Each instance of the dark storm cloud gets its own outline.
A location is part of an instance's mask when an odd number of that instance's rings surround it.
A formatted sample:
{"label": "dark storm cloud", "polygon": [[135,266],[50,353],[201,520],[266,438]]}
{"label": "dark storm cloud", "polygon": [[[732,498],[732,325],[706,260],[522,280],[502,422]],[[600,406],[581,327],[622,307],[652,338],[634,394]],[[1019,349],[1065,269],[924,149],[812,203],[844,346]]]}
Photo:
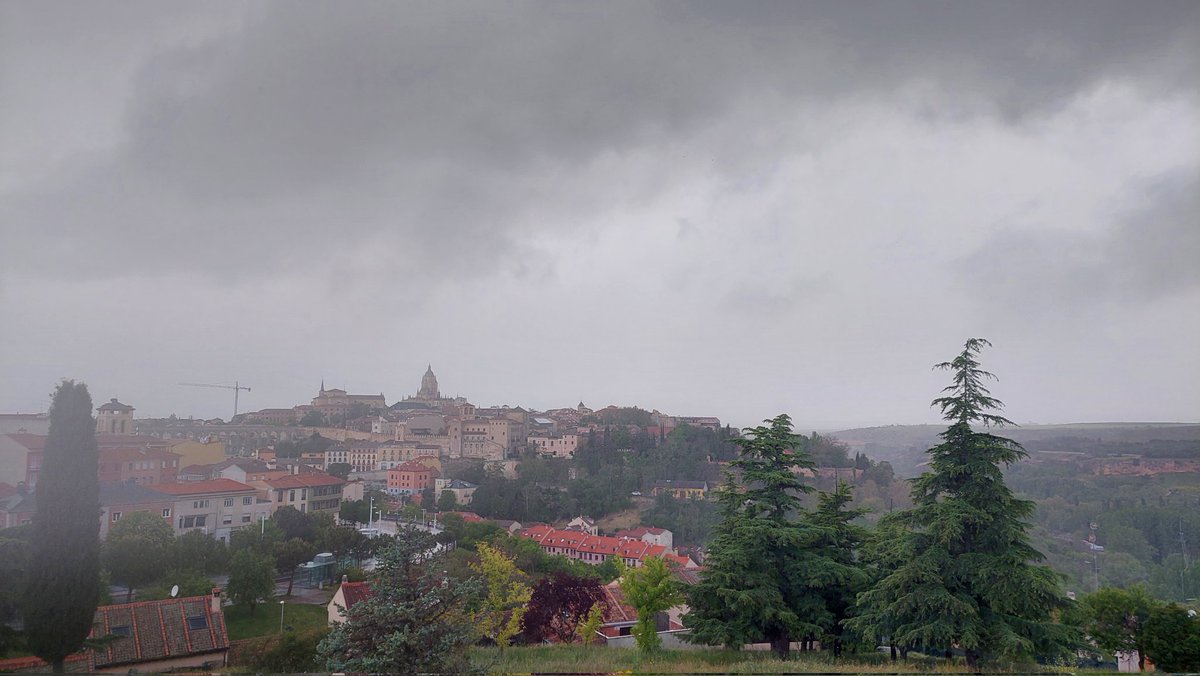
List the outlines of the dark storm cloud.
{"label": "dark storm cloud", "polygon": [[1119,201],[1127,206],[1112,206],[1113,222],[1098,231],[1068,231],[1049,224],[1024,224],[1006,227],[989,238],[977,251],[955,264],[960,275],[968,281],[980,298],[1000,303],[1008,309],[1069,314],[1112,302],[1148,302],[1189,293],[1200,284],[1200,172],[1194,167],[1144,181]]}
{"label": "dark storm cloud", "polygon": [[[594,3],[590,4],[400,3],[277,3],[237,32],[158,48],[130,78],[122,133],[117,143],[7,197],[0,215],[11,227],[2,263],[26,274],[67,278],[152,273],[157,269],[191,270],[225,279],[266,274],[334,257],[388,256],[419,275],[491,275],[502,258],[537,255],[527,242],[533,232],[561,228],[636,195],[615,170],[586,172],[599,158],[702,143],[695,150],[740,173],[771,166],[787,133],[745,158],[734,130],[768,129],[810,105],[860,97],[911,108],[932,120],[980,114],[1017,122],[1059,106],[1100,81],[1130,79],[1152,97],[1195,83],[1196,3]],[[671,156],[652,161],[662,182],[671,182]],[[722,119],[727,139],[703,136]]]}

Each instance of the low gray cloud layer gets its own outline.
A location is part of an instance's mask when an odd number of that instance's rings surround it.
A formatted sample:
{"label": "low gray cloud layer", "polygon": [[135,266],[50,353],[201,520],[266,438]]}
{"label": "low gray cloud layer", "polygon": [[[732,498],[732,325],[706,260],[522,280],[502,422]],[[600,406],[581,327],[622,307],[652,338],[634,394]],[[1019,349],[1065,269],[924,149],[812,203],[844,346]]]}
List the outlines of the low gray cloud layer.
{"label": "low gray cloud layer", "polygon": [[[913,2],[495,4],[491,3],[271,3],[205,7],[151,3],[95,14],[56,4],[8,5],[0,26],[0,74],[9,106],[0,121],[3,310],[21,324],[5,342],[0,408],[35,408],[56,376],[89,374],[99,387],[135,393],[155,413],[209,405],[167,387],[181,361],[218,379],[261,379],[264,407],[297,401],[321,374],[349,378],[370,391],[409,389],[410,371],[432,359],[457,376],[464,395],[545,406],[584,396],[671,409],[700,408],[747,422],[783,410],[816,422],[884,422],[925,417],[925,366],[979,330],[1011,341],[1013,361],[1041,374],[1057,340],[1078,339],[1074,322],[1098,322],[1115,341],[1085,344],[1090,363],[1128,363],[1110,382],[1145,390],[1169,376],[1128,358],[1135,337],[1194,371],[1197,320],[1180,315],[1197,300],[1197,171],[1200,8],[1190,2],[949,3]],[[1160,398],[1124,408],[1120,392],[1065,404],[1029,384],[1028,415],[1040,418],[1194,417],[1200,395],[1195,385],[1169,385]],[[1135,327],[1173,317],[1174,335],[1149,337]]]}

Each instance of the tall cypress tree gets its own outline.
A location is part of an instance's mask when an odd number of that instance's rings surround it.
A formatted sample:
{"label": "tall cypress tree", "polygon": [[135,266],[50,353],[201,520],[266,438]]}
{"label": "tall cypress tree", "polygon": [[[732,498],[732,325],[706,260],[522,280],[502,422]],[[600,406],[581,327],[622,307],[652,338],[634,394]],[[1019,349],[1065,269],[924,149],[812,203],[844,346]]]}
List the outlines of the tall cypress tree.
{"label": "tall cypress tree", "polygon": [[63,673],[64,659],[81,648],[91,629],[98,602],[100,561],[99,531],[98,450],[92,413],[92,400],[85,384],[67,380],[61,383],[55,392],[50,412],[50,427],[44,450],[42,468],[36,488],[37,511],[33,520],[32,557],[23,612],[27,645],[39,657],[51,664],[55,673]]}
{"label": "tall cypress tree", "polygon": [[1002,469],[1026,456],[1024,449],[1013,440],[971,428],[974,422],[989,428],[1013,423],[994,412],[1002,408],[1001,402],[991,397],[982,381],[995,376],[981,369],[976,357],[988,341],[971,338],[955,360],[935,366],[952,372],[954,380],[934,402],[950,425],[941,435],[942,443],[928,450],[930,470],[912,482],[913,509],[894,518],[906,528],[896,548],[905,558],[871,590],[859,596],[858,615],[846,624],[868,636],[890,639],[893,645],[962,650],[970,667],[987,658],[1045,655],[1069,642],[1070,632],[1053,622],[1052,613],[1067,603],[1057,576],[1049,567],[1033,564],[1045,557],[1030,545],[1026,520],[1034,513],[1034,502],[1017,499],[1005,484]]}

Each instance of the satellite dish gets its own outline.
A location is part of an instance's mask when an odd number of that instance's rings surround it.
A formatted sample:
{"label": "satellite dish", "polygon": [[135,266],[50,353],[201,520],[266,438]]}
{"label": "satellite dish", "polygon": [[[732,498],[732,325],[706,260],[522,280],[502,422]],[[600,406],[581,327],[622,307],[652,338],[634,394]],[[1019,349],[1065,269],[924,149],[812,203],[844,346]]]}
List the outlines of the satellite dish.
{"label": "satellite dish", "polygon": [[179,592],[179,586],[177,585],[173,585],[170,591],[170,597],[173,598],[177,597]]}

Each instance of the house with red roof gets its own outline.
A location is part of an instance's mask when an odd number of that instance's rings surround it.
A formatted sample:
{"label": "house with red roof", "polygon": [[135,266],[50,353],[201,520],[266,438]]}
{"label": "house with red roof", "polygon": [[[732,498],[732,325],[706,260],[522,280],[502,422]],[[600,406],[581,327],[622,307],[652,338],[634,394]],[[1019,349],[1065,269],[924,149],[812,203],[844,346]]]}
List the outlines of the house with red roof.
{"label": "house with red roof", "polygon": [[[634,647],[635,643],[631,632],[638,619],[637,611],[626,602],[618,581],[614,580],[603,587],[605,595],[605,605],[604,620],[598,631],[599,636],[609,647]],[[683,614],[687,612],[687,606],[679,605],[655,615],[656,631],[665,646],[675,648],[696,646],[682,642],[678,635],[687,632],[681,621]]]}
{"label": "house with red roof", "polygon": [[596,535],[574,530],[566,530],[540,525],[521,530],[521,535],[537,542],[547,554],[564,556],[598,566],[611,556],[620,558],[626,566],[640,567],[645,558],[656,557],[664,558],[671,564],[693,569],[696,565],[689,557],[679,555],[666,546],[632,538]]}
{"label": "house with red roof", "polygon": [[[203,671],[218,669],[226,665],[230,642],[223,615],[219,590],[215,590],[213,595],[139,602],[128,604],[101,606],[96,610],[90,639],[107,639],[101,646],[68,656],[64,664],[68,673],[119,672],[137,672],[156,673],[176,670]],[[0,660],[0,673],[49,673],[49,665],[35,657]]]}
{"label": "house with red roof", "polygon": [[664,528],[641,526],[635,528],[619,531],[614,534],[616,537],[640,540],[652,544],[663,545],[669,549],[673,547],[673,536],[672,532]]}
{"label": "house with red roof", "polygon": [[367,582],[349,582],[344,577],[342,582],[327,606],[328,614],[328,621],[330,625],[346,622],[348,612],[354,605],[371,597],[373,592]]}

